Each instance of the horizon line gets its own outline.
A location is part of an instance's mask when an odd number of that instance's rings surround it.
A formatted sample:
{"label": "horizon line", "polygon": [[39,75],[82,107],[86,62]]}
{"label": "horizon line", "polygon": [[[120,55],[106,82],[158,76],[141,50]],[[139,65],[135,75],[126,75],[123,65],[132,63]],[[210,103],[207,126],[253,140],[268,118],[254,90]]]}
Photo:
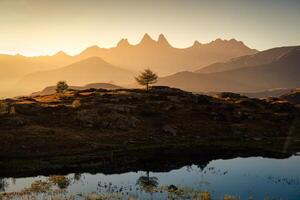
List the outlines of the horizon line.
{"label": "horizon line", "polygon": [[242,44],[251,49],[259,51],[263,51],[264,50],[259,50],[256,48],[249,47],[249,46],[245,44],[242,40],[238,40],[234,38],[226,39],[228,38],[223,38],[219,37],[214,40],[212,40],[208,42],[201,42],[198,40],[193,40],[193,42],[191,45],[183,47],[178,47],[174,46],[168,41],[166,36],[163,33],[159,34],[156,40],[147,33],[145,33],[139,41],[139,42],[135,43],[131,43],[128,39],[129,38],[121,38],[115,45],[108,47],[101,47],[101,45],[97,44],[93,44],[89,45],[78,52],[76,53],[69,53],[68,51],[64,50],[56,50],[51,53],[41,54],[37,54],[33,52],[29,53],[28,51],[27,53],[20,51],[4,50],[0,50],[0,55],[18,56],[31,57],[49,56],[53,56],[61,52],[73,57],[78,55],[89,48],[94,47],[96,47],[104,49],[110,49],[118,47],[118,44],[123,41],[127,42],[130,46],[136,46],[140,44],[147,37],[153,41],[154,42],[158,43],[161,37],[167,41],[170,46],[171,47],[177,49],[187,49],[193,47],[197,42],[199,46],[203,45],[207,45],[217,41],[221,41],[225,42],[234,41]]}

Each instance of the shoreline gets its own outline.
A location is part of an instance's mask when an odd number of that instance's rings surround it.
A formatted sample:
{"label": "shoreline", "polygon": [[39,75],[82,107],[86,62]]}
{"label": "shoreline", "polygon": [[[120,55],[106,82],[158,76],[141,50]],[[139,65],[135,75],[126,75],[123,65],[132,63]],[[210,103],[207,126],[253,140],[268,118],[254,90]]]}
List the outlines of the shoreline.
{"label": "shoreline", "polygon": [[232,145],[232,140],[230,144],[222,146],[218,145],[181,144],[161,145],[154,147],[142,147],[134,149],[122,149],[111,151],[92,152],[87,154],[55,157],[28,158],[24,159],[20,159],[0,160],[0,166],[1,170],[0,177],[12,177],[16,178],[42,175],[45,176],[53,174],[60,175],[64,175],[72,173],[89,173],[94,174],[98,173],[111,174],[117,174],[132,171],[148,171],[157,172],[168,171],[188,165],[194,164],[202,166],[206,166],[210,161],[218,159],[232,159],[238,157],[259,157],[281,159],[287,158],[297,154],[297,151],[282,152],[277,149],[263,149],[263,142],[242,147],[241,146],[233,148],[227,145]]}

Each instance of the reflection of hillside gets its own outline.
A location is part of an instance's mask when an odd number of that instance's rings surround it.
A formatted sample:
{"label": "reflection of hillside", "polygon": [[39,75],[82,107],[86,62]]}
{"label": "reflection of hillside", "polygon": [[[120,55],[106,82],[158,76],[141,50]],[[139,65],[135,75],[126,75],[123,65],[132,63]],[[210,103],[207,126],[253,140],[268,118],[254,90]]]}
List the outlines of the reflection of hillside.
{"label": "reflection of hillside", "polygon": [[[84,167],[68,168],[57,170],[49,170],[41,172],[43,175],[56,174],[67,174],[76,172],[81,173],[85,172],[94,174],[99,173],[109,174],[124,173],[132,171],[166,172],[193,164],[199,166],[204,171],[214,171],[212,170],[205,169],[208,164],[213,160],[222,159],[230,159],[238,157],[253,157],[260,156],[270,158],[286,158],[291,156],[287,154],[283,155],[279,153],[257,152],[249,150],[249,153],[245,150],[233,151],[215,147],[211,149],[203,149],[190,147],[189,149],[175,148],[171,148],[167,149],[163,148],[154,150],[146,150],[143,152],[136,152],[132,151],[124,152],[118,155],[116,153],[111,159],[107,158],[110,161],[98,166],[91,166],[87,165]],[[36,172],[30,173],[21,173],[17,174],[1,171],[0,174],[7,176],[16,177],[33,176],[37,175]],[[79,174],[73,177],[80,180]]]}

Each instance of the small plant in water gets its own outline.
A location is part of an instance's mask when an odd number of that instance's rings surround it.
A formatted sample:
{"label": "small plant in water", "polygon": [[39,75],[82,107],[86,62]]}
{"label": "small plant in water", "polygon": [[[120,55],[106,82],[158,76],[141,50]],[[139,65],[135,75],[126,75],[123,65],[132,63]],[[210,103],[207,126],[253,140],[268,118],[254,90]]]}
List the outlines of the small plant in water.
{"label": "small plant in water", "polygon": [[61,189],[65,189],[70,185],[70,181],[69,178],[68,178],[64,176],[50,176],[48,180],[51,183],[58,186]]}
{"label": "small plant in water", "polygon": [[45,181],[37,180],[39,181],[34,181],[29,188],[26,188],[21,191],[24,193],[44,193],[49,192],[50,188],[51,188],[51,184],[49,182]]}
{"label": "small plant in water", "polygon": [[[239,198],[235,196],[229,195],[225,195],[223,199],[224,200],[239,200]],[[248,199],[250,200],[250,198]]]}
{"label": "small plant in water", "polygon": [[199,200],[211,200],[210,193],[208,192],[202,192],[201,191]]}

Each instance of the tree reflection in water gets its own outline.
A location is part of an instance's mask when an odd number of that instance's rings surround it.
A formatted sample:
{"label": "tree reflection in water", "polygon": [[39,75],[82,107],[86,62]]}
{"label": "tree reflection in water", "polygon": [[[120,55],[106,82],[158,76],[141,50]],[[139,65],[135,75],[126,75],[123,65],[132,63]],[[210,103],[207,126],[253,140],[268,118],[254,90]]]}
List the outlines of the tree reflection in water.
{"label": "tree reflection in water", "polygon": [[5,192],[6,189],[9,185],[7,181],[5,180],[7,179],[0,178],[0,192]]}
{"label": "tree reflection in water", "polygon": [[75,173],[73,177],[73,184],[78,183],[81,181],[82,175],[81,173]]}
{"label": "tree reflection in water", "polygon": [[137,179],[136,186],[137,184],[140,188],[142,190],[149,193],[153,193],[156,189],[158,187],[159,181],[158,183],[158,178],[156,177],[150,177],[149,175],[149,171],[147,171],[146,174],[146,176],[141,176]]}

